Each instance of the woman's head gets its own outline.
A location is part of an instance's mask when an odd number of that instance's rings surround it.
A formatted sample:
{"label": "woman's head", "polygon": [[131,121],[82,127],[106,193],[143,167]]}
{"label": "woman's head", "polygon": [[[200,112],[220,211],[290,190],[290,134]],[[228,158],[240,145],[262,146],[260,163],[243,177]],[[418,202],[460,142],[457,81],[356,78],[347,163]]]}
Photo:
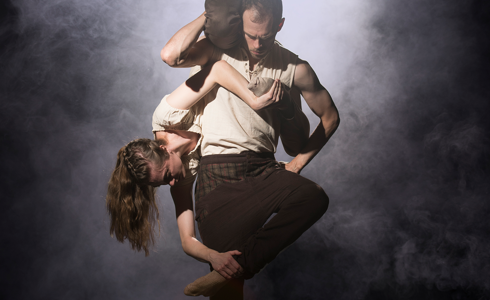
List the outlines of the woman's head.
{"label": "woman's head", "polygon": [[149,185],[153,171],[161,169],[165,166],[169,156],[166,150],[161,146],[165,145],[165,141],[161,140],[154,141],[149,139],[136,139],[123,147],[118,151],[116,166],[110,178],[106,200],[107,209],[111,217],[111,221],[110,234],[115,234],[118,241],[122,242],[126,239],[128,239],[133,249],[144,250],[147,256],[149,253],[149,247],[154,241],[154,225],[158,220],[159,215],[158,208],[155,201],[155,188]]}
{"label": "woman's head", "polygon": [[147,139],[139,139],[131,142],[124,147],[123,154],[124,159],[129,172],[137,183],[149,185],[156,187],[163,185],[173,185],[185,177],[185,171],[180,157],[173,152],[170,156],[165,147],[167,145],[165,140],[158,140],[154,141]]}
{"label": "woman's head", "polygon": [[165,140],[159,140],[155,141],[148,139],[138,139],[132,141],[120,149],[121,159],[124,159],[124,164],[130,174],[137,184],[150,184],[153,171],[162,169],[169,156],[166,150],[160,146],[165,146]]}

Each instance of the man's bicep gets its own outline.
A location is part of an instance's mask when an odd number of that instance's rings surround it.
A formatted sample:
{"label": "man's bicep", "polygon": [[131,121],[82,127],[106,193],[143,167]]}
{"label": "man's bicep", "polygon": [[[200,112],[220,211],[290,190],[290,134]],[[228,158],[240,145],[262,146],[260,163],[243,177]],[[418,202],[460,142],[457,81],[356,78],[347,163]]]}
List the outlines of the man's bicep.
{"label": "man's bicep", "polygon": [[330,95],[320,82],[316,74],[309,64],[305,61],[299,61],[301,62],[297,65],[294,80],[294,86],[298,88],[301,94],[310,108],[316,115],[320,117],[332,109],[334,106],[332,99]]}

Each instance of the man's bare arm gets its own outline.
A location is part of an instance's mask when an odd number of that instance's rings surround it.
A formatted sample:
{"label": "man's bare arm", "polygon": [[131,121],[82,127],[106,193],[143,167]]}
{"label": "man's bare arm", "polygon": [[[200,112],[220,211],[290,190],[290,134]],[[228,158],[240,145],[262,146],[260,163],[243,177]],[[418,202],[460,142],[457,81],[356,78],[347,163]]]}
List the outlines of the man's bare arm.
{"label": "man's bare arm", "polygon": [[171,67],[191,67],[197,65],[205,65],[211,58],[215,47],[204,37],[199,38],[204,28],[205,18],[205,12],[196,19],[183,27],[177,32],[172,37],[161,51],[161,59]]}
{"label": "man's bare arm", "polygon": [[296,68],[294,80],[294,86],[299,89],[306,102],[311,109],[320,119],[320,123],[309,138],[307,144],[294,159],[290,163],[286,165],[286,169],[298,173],[310,162],[323,147],[336,130],[340,122],[338,111],[328,91],[322,86],[310,65],[305,61],[301,61]]}

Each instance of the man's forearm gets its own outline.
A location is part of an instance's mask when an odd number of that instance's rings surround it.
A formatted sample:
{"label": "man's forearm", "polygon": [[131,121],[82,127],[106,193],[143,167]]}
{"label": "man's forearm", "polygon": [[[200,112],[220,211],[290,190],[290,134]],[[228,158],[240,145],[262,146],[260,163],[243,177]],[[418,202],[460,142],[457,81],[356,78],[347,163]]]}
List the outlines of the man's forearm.
{"label": "man's forearm", "polygon": [[340,121],[336,109],[334,113],[333,111],[330,116],[321,118],[321,121],[315,130],[309,138],[306,145],[294,159],[290,163],[286,165],[286,169],[293,172],[298,173],[313,159],[328,141],[338,127]]}
{"label": "man's forearm", "polygon": [[192,47],[196,42],[201,34],[203,30],[206,18],[205,17],[205,12],[196,19],[190,23],[181,28],[178,32],[176,32],[161,51],[161,57],[163,61],[172,67],[178,67],[183,65]]}

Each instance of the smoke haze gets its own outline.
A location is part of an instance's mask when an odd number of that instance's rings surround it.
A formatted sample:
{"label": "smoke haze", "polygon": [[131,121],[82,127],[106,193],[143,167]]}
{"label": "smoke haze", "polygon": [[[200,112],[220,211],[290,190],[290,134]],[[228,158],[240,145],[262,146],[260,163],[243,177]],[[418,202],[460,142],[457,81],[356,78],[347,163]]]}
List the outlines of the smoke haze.
{"label": "smoke haze", "polygon": [[[490,299],[490,228],[488,224],[490,184],[489,98],[490,6],[486,1],[421,1],[382,0],[318,1],[284,1],[285,26],[276,38],[286,47],[308,61],[333,97],[340,112],[341,124],[336,134],[302,174],[321,185],[330,197],[330,207],[324,217],[245,286],[246,299]],[[0,44],[1,214],[2,271],[0,295],[1,299],[187,299],[182,292],[185,285],[208,272],[208,266],[189,257],[182,251],[169,190],[164,187],[158,191],[161,228],[155,250],[147,258],[109,236],[109,218],[105,209],[106,186],[119,148],[137,137],[151,137],[151,115],[161,99],[186,79],[189,70],[171,69],[160,60],[159,52],[174,32],[201,14],[205,1],[19,0],[1,4]],[[319,120],[303,103],[313,129]],[[290,160],[281,148],[276,156],[280,160]]]}

